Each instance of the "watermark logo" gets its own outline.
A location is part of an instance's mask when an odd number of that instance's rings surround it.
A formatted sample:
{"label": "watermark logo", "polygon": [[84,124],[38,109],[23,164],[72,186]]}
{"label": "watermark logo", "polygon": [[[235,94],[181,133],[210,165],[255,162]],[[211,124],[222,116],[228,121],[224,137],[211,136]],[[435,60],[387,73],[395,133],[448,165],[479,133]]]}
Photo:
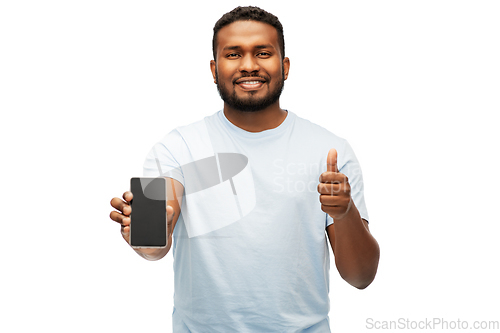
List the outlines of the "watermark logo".
{"label": "watermark logo", "polygon": [[[283,159],[274,159],[272,165],[272,171],[273,176],[272,183],[272,191],[276,193],[302,193],[306,192],[313,193],[318,193],[319,176],[326,171],[326,162],[319,163],[287,162]],[[356,179],[356,182],[350,182],[351,188],[354,191],[362,190],[363,186],[361,168],[349,165],[345,165],[340,172],[352,179]]]}
{"label": "watermark logo", "polygon": [[425,318],[421,320],[414,320],[407,318],[399,318],[395,320],[376,320],[373,318],[367,318],[365,324],[365,329],[384,330],[472,330],[500,330],[500,321],[470,321],[459,319],[453,320],[449,320],[442,318]]}
{"label": "watermark logo", "polygon": [[[161,177],[170,177],[174,174],[182,174],[184,178],[184,198],[181,211],[189,238],[205,234],[229,225],[243,218],[251,212],[256,204],[254,183],[249,161],[245,155],[237,153],[216,153],[212,156],[187,163],[163,173],[157,157],[156,161]],[[148,190],[150,182],[146,179],[141,184],[145,195],[151,199],[163,200],[164,198],[157,195],[158,191]],[[180,202],[180,198],[175,198]]]}

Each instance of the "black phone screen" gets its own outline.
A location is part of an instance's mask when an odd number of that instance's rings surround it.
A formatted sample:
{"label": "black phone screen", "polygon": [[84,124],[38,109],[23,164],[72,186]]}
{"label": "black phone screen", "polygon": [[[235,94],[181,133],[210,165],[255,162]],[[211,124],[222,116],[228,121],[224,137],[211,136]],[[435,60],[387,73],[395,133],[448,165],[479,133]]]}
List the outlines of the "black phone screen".
{"label": "black phone screen", "polygon": [[167,243],[166,200],[166,182],[165,178],[131,178],[131,190],[133,197],[131,204],[131,208],[130,245],[136,247],[165,247]]}

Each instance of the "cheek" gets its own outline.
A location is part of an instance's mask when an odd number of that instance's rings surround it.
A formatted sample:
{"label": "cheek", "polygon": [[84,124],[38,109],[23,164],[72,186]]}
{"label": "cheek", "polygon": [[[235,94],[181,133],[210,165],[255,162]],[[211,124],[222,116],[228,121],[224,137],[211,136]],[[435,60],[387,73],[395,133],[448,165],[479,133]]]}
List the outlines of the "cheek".
{"label": "cheek", "polygon": [[278,63],[274,65],[273,64],[272,68],[269,68],[269,72],[268,72],[274,79],[274,81],[280,81],[283,75],[283,69],[280,63]]}
{"label": "cheek", "polygon": [[232,78],[235,73],[237,72],[237,68],[236,64],[232,63],[229,63],[225,61],[221,60],[218,67],[217,66],[217,71],[219,76],[225,79],[230,78]]}

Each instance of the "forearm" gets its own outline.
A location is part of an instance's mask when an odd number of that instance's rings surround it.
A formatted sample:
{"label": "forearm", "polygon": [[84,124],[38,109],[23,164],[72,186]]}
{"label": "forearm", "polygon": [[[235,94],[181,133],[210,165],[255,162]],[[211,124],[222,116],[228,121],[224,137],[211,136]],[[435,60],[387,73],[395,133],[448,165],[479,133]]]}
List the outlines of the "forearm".
{"label": "forearm", "polygon": [[362,289],[366,288],[373,280],[377,271],[380,253],[379,245],[368,229],[365,223],[362,219],[355,205],[353,203],[346,215],[339,219],[335,219],[333,224],[335,239],[332,245],[335,257],[336,266],[341,276],[349,283],[357,288]]}

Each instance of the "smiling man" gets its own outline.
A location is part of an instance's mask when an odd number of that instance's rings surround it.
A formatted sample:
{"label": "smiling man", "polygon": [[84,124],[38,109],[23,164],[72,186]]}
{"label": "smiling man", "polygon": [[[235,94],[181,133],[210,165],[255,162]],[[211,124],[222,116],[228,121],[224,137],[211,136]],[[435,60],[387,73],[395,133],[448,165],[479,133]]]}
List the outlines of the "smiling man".
{"label": "smiling man", "polygon": [[[225,103],[225,112],[236,114],[243,112],[261,111],[273,106],[279,110],[279,98],[284,86],[284,81],[288,75],[289,61],[280,49],[285,45],[278,42],[278,34],[276,29],[269,24],[256,21],[237,21],[222,27],[218,26],[214,29],[220,29],[214,38],[214,58],[211,62],[211,69],[219,92]],[[286,117],[286,112],[280,109],[282,118]]]}
{"label": "smiling man", "polygon": [[[359,289],[367,287],[376,275],[380,248],[368,229],[368,216],[363,193],[363,180],[358,162],[347,141],[326,130],[329,124],[316,125],[280,107],[279,99],[290,69],[290,61],[285,55],[283,28],[276,16],[256,7],[239,7],[221,17],[214,27],[213,48],[214,59],[209,64],[224,106],[222,110],[196,123],[175,129],[152,148],[144,164],[144,176],[163,176],[168,178],[178,197],[169,197],[167,209],[168,245],[160,249],[134,249],[138,254],[149,260],[159,260],[173,247],[175,286],[173,321],[173,332],[329,332],[329,274],[330,262],[327,241],[332,245],[337,270],[348,283]],[[121,224],[122,237],[129,242],[132,193],[124,192],[123,199],[113,198],[110,204],[119,211],[111,212],[111,219]],[[244,156],[237,161],[226,156]],[[213,166],[198,161],[214,161]]]}

